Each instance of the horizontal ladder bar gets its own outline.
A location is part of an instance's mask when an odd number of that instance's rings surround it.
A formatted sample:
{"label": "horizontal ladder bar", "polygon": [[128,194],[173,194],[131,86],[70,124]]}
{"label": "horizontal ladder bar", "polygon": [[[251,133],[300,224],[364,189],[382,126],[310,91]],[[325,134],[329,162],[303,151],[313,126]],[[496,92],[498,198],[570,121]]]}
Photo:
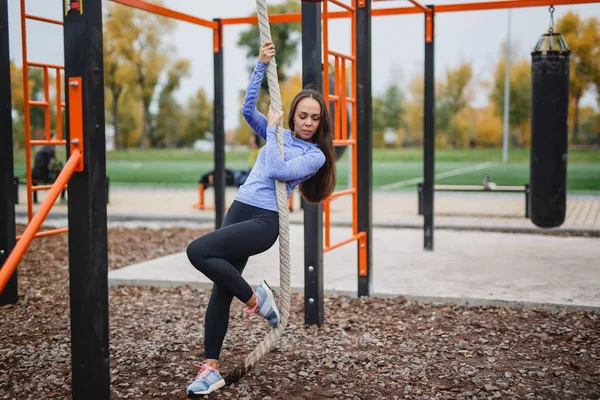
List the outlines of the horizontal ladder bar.
{"label": "horizontal ladder bar", "polygon": [[50,68],[55,69],[64,70],[64,66],[55,64],[51,64],[38,62],[27,62],[27,65],[31,67]]}
{"label": "horizontal ladder bar", "polygon": [[63,25],[63,22],[61,21],[47,18],[33,15],[29,14],[25,14],[25,18],[32,20],[36,20],[38,21],[45,22],[58,25]]}
{"label": "horizontal ladder bar", "polygon": [[367,234],[365,232],[361,232],[349,238],[341,241],[329,246],[326,247],[322,250],[325,252],[329,251],[342,246],[353,241],[359,240],[360,239]]}
{"label": "horizontal ladder bar", "polygon": [[[60,229],[55,229],[36,233],[33,237],[35,238],[42,237],[51,236],[51,235],[63,233],[68,232],[68,228],[58,228]],[[22,237],[22,235],[16,237],[16,240],[20,240]]]}

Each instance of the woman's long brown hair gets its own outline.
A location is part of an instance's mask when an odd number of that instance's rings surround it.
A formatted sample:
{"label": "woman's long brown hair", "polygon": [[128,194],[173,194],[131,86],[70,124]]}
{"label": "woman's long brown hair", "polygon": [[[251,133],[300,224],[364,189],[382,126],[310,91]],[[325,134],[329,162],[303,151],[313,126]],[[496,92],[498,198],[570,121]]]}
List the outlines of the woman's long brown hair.
{"label": "woman's long brown hair", "polygon": [[326,160],[324,165],[310,178],[299,185],[300,192],[309,203],[318,203],[329,197],[333,192],[336,184],[335,155],[333,143],[333,131],[330,116],[323,95],[315,85],[309,85],[296,95],[292,103],[289,115],[288,124],[293,133],[295,127],[294,116],[298,105],[300,101],[306,98],[311,98],[316,100],[320,103],[321,113],[318,128],[312,138],[313,143],[317,143],[320,150],[324,153]]}

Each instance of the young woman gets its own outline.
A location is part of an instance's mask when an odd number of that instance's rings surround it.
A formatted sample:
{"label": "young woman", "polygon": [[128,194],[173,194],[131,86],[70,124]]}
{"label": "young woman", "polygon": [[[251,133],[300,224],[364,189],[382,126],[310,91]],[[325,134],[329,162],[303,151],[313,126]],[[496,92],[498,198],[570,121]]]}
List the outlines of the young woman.
{"label": "young woman", "polygon": [[263,316],[274,329],[279,322],[279,312],[275,304],[272,291],[264,280],[254,291],[241,275],[249,257],[266,251],[275,243],[279,232],[279,224],[276,194],[276,181],[285,181],[288,197],[293,188],[299,185],[300,191],[308,202],[317,203],[330,196],[335,186],[335,159],[330,119],[323,96],[317,89],[305,88],[293,100],[288,120],[289,130],[284,130],[284,158],[277,145],[276,127],[282,120],[283,112],[275,114],[270,107],[267,118],[255,108],[261,84],[270,59],[275,55],[275,48],[272,42],[264,42],[260,49],[259,58],[252,74],[241,111],[249,125],[266,141],[246,182],[241,186],[233,203],[226,214],[222,227],[193,241],[187,248],[187,255],[193,266],[214,282],[212,293],[205,316],[205,359],[194,381],[187,388],[188,394],[209,394],[226,384],[218,371],[219,357],[228,326],[230,305],[234,297],[247,305],[246,313]]}

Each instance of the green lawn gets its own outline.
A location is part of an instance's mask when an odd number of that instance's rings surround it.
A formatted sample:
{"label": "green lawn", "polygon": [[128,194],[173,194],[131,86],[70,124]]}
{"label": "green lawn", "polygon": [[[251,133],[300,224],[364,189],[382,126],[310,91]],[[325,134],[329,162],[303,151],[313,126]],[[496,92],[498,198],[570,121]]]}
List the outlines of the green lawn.
{"label": "green lawn", "polygon": [[[213,168],[213,154],[184,150],[136,150],[107,152],[107,172],[111,179],[111,184],[122,184],[194,186],[202,174]],[[522,185],[528,181],[529,167],[529,149],[511,149],[509,153],[509,164],[502,164],[502,153],[500,149],[436,150],[436,159],[435,172],[437,176],[436,182],[446,184],[481,184],[483,174],[489,174],[492,181],[499,185]],[[422,149],[375,149],[373,155],[373,185],[376,190],[385,185],[394,185],[383,190],[413,190],[417,180],[423,176]],[[569,157],[567,185],[569,191],[583,191],[600,192],[600,151],[588,150],[569,150]],[[243,151],[226,153],[226,167],[234,169],[241,169],[247,166],[248,153]],[[340,188],[347,187],[348,177],[348,154],[346,153],[338,163],[338,184]],[[25,174],[25,151],[16,151],[15,156],[15,172],[19,177]],[[459,171],[470,167],[482,167],[471,172]],[[64,159],[64,149],[58,153],[60,158]],[[413,181],[401,184],[396,183],[409,180]]]}

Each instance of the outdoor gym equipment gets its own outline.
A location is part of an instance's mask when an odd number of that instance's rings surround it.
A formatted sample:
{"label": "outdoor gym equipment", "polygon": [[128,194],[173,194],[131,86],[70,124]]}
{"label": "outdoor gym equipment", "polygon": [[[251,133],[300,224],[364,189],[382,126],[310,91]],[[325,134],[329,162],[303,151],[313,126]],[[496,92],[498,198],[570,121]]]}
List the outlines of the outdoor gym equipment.
{"label": "outdoor gym equipment", "polygon": [[566,213],[566,172],[567,168],[569,83],[569,63],[570,51],[562,35],[554,30],[553,16],[554,6],[550,7],[551,19],[549,31],[541,36],[531,54],[532,59],[531,68],[532,90],[531,117],[530,176],[531,221],[539,227],[548,228],[558,227],[564,222]]}

